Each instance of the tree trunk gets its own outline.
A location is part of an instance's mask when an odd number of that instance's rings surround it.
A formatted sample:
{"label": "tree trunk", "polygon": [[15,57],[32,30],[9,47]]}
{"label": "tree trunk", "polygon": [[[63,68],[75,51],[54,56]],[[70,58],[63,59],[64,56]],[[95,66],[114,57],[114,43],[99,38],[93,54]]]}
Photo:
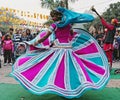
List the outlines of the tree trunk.
{"label": "tree trunk", "polygon": [[60,5],[62,7],[64,7],[68,9],[68,0],[61,0]]}
{"label": "tree trunk", "polygon": [[68,10],[68,0],[63,1],[65,2],[65,6]]}

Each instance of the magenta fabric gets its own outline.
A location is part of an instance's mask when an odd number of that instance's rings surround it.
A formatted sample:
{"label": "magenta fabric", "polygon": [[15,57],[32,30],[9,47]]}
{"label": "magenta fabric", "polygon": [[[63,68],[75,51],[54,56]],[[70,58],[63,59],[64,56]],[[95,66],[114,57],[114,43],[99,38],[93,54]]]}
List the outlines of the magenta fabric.
{"label": "magenta fabric", "polygon": [[73,32],[73,35],[69,35],[69,40],[71,41],[77,34],[77,32]]}
{"label": "magenta fabric", "polygon": [[[41,43],[45,46],[48,45],[50,45],[50,42],[48,37],[46,40]],[[44,32],[40,34],[40,38],[44,37],[46,34],[46,32]]]}
{"label": "magenta fabric", "polygon": [[76,54],[82,54],[80,55],[84,54],[97,53],[98,51],[98,50],[95,44],[93,43],[88,46],[82,49],[75,51]]}
{"label": "magenta fabric", "polygon": [[[66,27],[61,28],[57,28],[55,31],[55,35],[57,39],[58,39],[60,43],[68,43],[69,41],[70,30],[69,32],[70,28],[71,30],[71,25],[67,25]],[[53,26],[53,23],[51,27],[55,28],[55,26]],[[55,24],[54,23],[54,25],[55,25]]]}
{"label": "magenta fabric", "polygon": [[80,67],[85,75],[84,75],[86,78],[86,80],[92,83],[92,81],[89,76],[85,68],[85,67],[80,59],[81,58],[78,58],[73,52],[73,55],[75,58]]}
{"label": "magenta fabric", "polygon": [[52,26],[51,27],[55,30],[56,28],[56,24],[54,23],[50,25]]}
{"label": "magenta fabric", "polygon": [[18,64],[18,66],[20,66],[24,63],[28,61],[31,57],[27,57],[23,58],[20,58]]}
{"label": "magenta fabric", "polygon": [[105,70],[98,66],[94,64],[89,62],[82,59],[82,63],[83,61],[85,65],[90,69],[94,71],[99,74],[104,75],[105,74]]}
{"label": "magenta fabric", "polygon": [[4,40],[3,43],[3,51],[6,50],[12,50],[13,52],[12,48],[13,50],[13,44],[12,40]]}
{"label": "magenta fabric", "polygon": [[25,77],[30,81],[32,81],[34,78],[41,70],[47,62],[48,60],[49,62],[49,60],[52,56],[54,54],[52,54],[50,55],[44,59],[44,60],[33,66],[28,70],[21,73],[24,77]]}
{"label": "magenta fabric", "polygon": [[30,46],[30,51],[35,50],[36,50],[40,49],[34,46],[30,45],[29,48]]}
{"label": "magenta fabric", "polygon": [[54,84],[59,87],[65,89],[64,76],[65,72],[65,68],[64,55],[60,63],[61,64],[57,66],[59,66],[56,74],[56,76]]}

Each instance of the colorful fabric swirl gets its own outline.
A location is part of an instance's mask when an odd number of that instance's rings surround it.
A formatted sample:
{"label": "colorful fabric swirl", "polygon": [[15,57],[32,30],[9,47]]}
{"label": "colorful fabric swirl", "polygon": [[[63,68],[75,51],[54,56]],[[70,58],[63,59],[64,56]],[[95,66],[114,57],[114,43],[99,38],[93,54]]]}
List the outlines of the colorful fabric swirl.
{"label": "colorful fabric swirl", "polygon": [[87,90],[93,89],[97,90],[103,88],[106,84],[108,82],[109,76],[109,68],[107,59],[103,51],[94,38],[87,32],[83,30],[75,29],[74,28],[74,32],[77,33],[69,45],[73,46],[71,47],[73,48],[53,48],[55,47],[47,48],[43,48],[25,52],[27,53],[19,57],[13,67],[13,72],[11,73],[26,89],[35,94],[39,95],[47,93],[57,94],[58,95],[63,96],[67,98],[77,98],[81,96]]}

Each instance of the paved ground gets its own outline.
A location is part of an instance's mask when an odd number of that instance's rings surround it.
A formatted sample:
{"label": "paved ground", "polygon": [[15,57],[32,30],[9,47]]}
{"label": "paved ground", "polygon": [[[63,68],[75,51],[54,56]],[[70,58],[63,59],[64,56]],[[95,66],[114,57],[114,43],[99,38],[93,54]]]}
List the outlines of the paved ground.
{"label": "paved ground", "polygon": [[[11,71],[12,71],[12,67],[10,65],[4,66],[3,65],[3,61],[2,64],[2,68],[0,68],[0,83],[5,83],[16,84],[20,84],[12,77],[10,77],[8,76]],[[111,79],[107,85],[107,87],[116,87],[120,88],[120,79]],[[120,68],[120,61],[113,63],[113,68]],[[0,57],[2,60],[3,58],[4,57]]]}

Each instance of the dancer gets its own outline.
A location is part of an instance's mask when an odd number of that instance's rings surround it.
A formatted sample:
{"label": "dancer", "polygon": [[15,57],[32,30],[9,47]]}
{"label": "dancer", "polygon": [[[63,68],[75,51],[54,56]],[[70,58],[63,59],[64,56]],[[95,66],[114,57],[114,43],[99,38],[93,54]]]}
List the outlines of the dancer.
{"label": "dancer", "polygon": [[[50,93],[65,97],[66,98],[78,98],[87,90],[93,89],[97,90],[104,87],[108,81],[109,75],[109,69],[107,59],[103,51],[95,39],[86,31],[78,29],[72,29],[71,27],[71,23],[77,23],[90,22],[94,20],[93,16],[88,14],[80,14],[60,7],[50,12],[50,14],[54,22],[47,31],[44,31],[39,34],[35,39],[27,43],[30,45],[34,45],[35,46],[30,46],[29,50],[25,54],[18,58],[13,67],[13,70],[12,75],[19,80],[20,83],[30,91],[35,94],[42,95],[40,94]],[[72,34],[72,39],[71,37]]]}
{"label": "dancer", "polygon": [[99,17],[103,26],[105,26],[107,29],[107,34],[105,36],[103,47],[103,48],[105,52],[109,62],[110,62],[110,70],[112,70],[112,62],[113,56],[112,58],[113,52],[113,44],[114,38],[116,31],[116,27],[118,23],[118,20],[114,18],[114,19],[111,20],[111,23],[107,23],[104,19],[104,18],[100,16],[94,7],[92,7],[92,11],[94,11]]}

